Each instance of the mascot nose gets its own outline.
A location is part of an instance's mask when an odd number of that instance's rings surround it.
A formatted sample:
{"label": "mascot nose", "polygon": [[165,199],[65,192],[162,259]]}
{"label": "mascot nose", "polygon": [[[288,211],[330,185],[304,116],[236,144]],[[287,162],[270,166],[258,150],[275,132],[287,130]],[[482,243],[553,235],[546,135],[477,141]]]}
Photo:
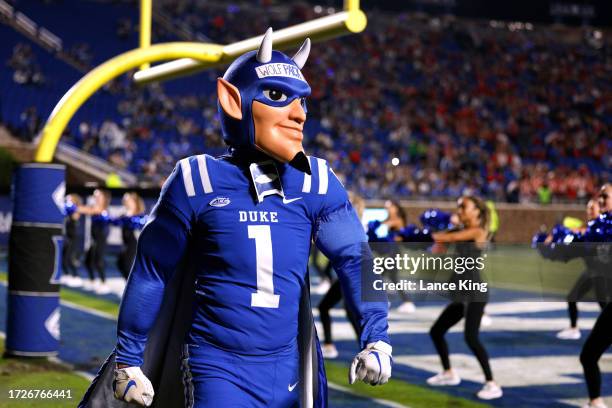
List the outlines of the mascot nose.
{"label": "mascot nose", "polygon": [[305,113],[301,103],[300,98],[296,98],[290,105],[289,118],[290,119],[296,122],[301,125],[305,122],[306,118],[306,113]]}

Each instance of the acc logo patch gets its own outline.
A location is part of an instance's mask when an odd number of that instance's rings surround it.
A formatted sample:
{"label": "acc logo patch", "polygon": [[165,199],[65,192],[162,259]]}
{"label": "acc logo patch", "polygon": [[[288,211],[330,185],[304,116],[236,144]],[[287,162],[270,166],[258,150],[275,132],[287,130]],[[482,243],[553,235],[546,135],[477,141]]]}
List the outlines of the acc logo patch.
{"label": "acc logo patch", "polygon": [[227,197],[222,197],[220,196],[213,199],[213,200],[209,202],[209,205],[215,207],[223,207],[229,205],[231,202],[229,198]]}

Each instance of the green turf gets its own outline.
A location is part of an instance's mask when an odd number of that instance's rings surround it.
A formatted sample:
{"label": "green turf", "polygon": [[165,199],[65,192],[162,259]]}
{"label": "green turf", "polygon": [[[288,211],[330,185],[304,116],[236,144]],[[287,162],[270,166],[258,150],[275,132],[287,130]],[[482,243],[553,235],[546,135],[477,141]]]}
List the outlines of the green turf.
{"label": "green turf", "polygon": [[490,252],[486,271],[489,279],[493,282],[493,286],[509,288],[539,293],[563,295],[567,294],[580,274],[584,269],[584,260],[576,259],[569,262],[557,262],[543,259],[535,250],[525,246],[506,246],[502,249]]}
{"label": "green turf", "polygon": [[[571,289],[581,273],[585,268],[584,262],[581,258],[566,262],[560,262],[543,259],[538,252],[527,245],[506,245],[486,251],[487,257],[483,274],[491,287],[518,290],[528,292],[532,294],[556,295],[557,300],[562,300]],[[404,279],[417,278],[431,279],[439,281],[447,281],[452,272],[422,271],[413,276],[405,272],[400,274]],[[418,256],[423,251],[406,251],[413,256]]]}
{"label": "green turf", "polygon": [[[0,358],[0,408],[42,407],[46,408],[75,407],[91,382],[73,373],[67,368],[58,364],[50,362],[43,358],[28,359],[6,358]],[[45,399],[40,398],[34,399],[10,399],[10,390],[34,390],[36,389],[53,390],[64,390],[65,398]],[[0,339],[0,355],[4,354],[4,341]],[[71,398],[67,399],[69,390]],[[16,391],[12,394],[16,396]]]}
{"label": "green turf", "polygon": [[373,387],[361,382],[351,385],[348,384],[348,366],[334,362],[326,361],[325,365],[327,374],[328,381],[347,388],[362,396],[373,398],[377,398],[391,401],[414,408],[448,407],[459,408],[466,408],[489,407],[489,405],[460,398],[448,395],[430,388],[410,384],[400,380],[391,379],[388,383],[382,386]]}

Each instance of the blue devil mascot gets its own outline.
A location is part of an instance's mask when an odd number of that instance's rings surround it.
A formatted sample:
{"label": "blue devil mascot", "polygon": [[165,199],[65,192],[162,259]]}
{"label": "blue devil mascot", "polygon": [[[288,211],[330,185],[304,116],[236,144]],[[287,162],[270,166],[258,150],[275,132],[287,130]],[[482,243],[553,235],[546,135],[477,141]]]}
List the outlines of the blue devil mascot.
{"label": "blue devil mascot", "polygon": [[312,241],[333,262],[348,306],[359,323],[361,351],[353,360],[349,374],[350,383],[360,380],[373,385],[386,383],[391,375],[391,348],[387,331],[387,302],[361,302],[361,265],[372,261],[365,234],[344,188],[324,159],[306,156],[302,146],[307,97],[311,90],[301,71],[311,49],[308,38],[293,58],[272,49],[272,29],[268,29],[258,50],[246,53],[233,62],[217,83],[218,105],[224,138],[230,148],[227,155],[216,158],[203,154],[180,160],[163,187],[159,199],[139,239],[138,251],[125,291],[118,320],[117,345],[80,404],[84,407],[127,406],[126,402],[143,406],[186,407],[327,407],[327,383],[310,307],[307,264]]}

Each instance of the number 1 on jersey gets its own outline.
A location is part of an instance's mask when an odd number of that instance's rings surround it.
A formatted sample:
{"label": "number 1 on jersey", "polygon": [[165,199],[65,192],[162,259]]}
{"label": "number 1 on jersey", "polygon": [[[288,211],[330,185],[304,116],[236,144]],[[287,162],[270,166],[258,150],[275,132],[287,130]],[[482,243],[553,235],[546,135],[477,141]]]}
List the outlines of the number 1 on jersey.
{"label": "number 1 on jersey", "polygon": [[248,237],[255,240],[256,256],[257,292],[252,293],[251,302],[251,307],[278,308],[280,295],[274,294],[273,275],[273,258],[270,225],[248,225]]}

